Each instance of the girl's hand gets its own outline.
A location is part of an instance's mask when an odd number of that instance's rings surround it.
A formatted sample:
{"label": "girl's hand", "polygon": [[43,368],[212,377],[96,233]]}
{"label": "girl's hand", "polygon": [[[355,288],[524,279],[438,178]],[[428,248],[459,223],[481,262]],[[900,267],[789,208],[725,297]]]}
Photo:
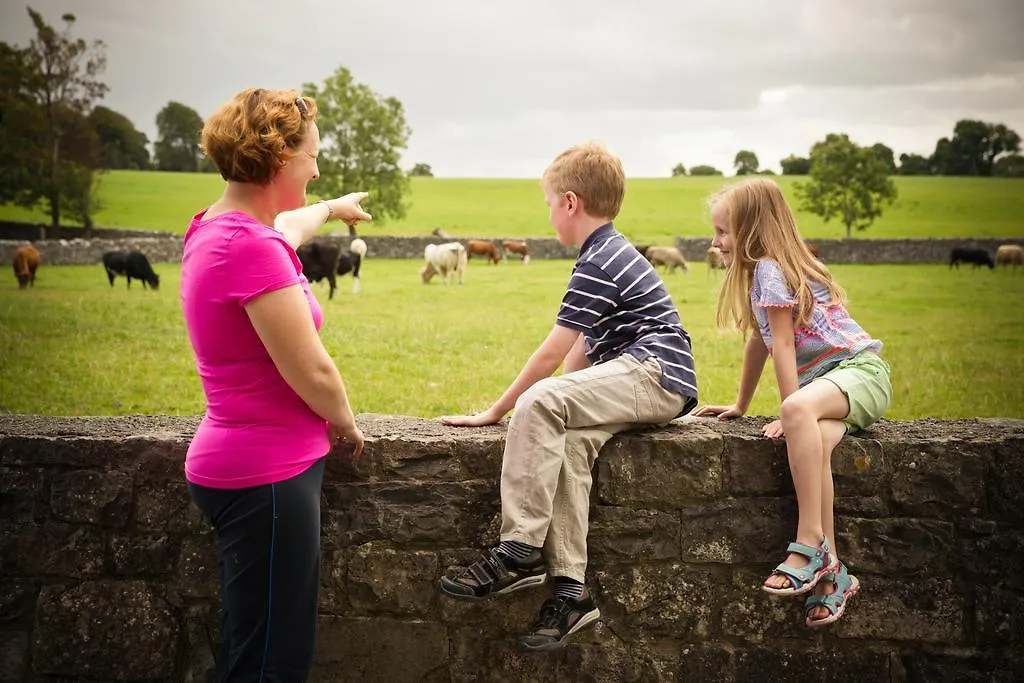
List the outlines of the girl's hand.
{"label": "girl's hand", "polygon": [[332,211],[332,215],[351,227],[358,225],[362,221],[372,221],[372,216],[361,207],[360,202],[369,196],[367,192],[355,192],[327,201]]}
{"label": "girl's hand", "polygon": [[775,439],[784,438],[784,432],[781,421],[780,419],[776,419],[764,426],[762,430],[764,436]]}
{"label": "girl's hand", "polygon": [[745,413],[734,404],[727,406],[717,406],[709,405],[703,406],[692,413],[695,416],[716,416],[721,420],[730,419],[742,416]]}
{"label": "girl's hand", "polygon": [[440,419],[444,424],[452,426],[459,426],[474,427],[495,424],[501,419],[502,415],[495,415],[491,409],[468,416],[442,416]]}
{"label": "girl's hand", "polygon": [[364,436],[360,429],[353,423],[351,427],[344,427],[333,424],[330,425],[329,432],[332,447],[337,443],[343,443],[349,446],[353,449],[352,457],[357,460],[361,455],[364,445]]}

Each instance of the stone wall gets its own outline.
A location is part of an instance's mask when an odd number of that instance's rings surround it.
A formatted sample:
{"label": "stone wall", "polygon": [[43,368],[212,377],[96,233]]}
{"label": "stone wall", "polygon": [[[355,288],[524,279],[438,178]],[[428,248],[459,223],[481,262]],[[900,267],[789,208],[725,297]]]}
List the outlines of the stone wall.
{"label": "stone wall", "polygon": [[[757,585],[781,558],[795,526],[795,509],[783,444],[759,437],[759,418],[726,423],[684,417],[666,428],[616,437],[601,452],[593,492],[589,581],[604,617],[563,651],[543,657],[515,654],[512,638],[534,619],[543,591],[525,591],[498,603],[464,604],[439,597],[436,582],[447,568],[475,558],[478,548],[496,541],[498,492],[504,425],[467,431],[413,418],[360,415],[368,446],[361,461],[353,464],[337,453],[329,461],[323,489],[323,569],[315,681],[432,681],[1012,681],[1024,666],[1024,420],[883,422],[865,436],[845,439],[834,456],[839,549],[864,586],[839,624],[818,631],[804,627],[801,601],[768,597]],[[218,625],[215,539],[188,498],[181,467],[197,418],[54,418],[0,415],[0,681],[207,681]]]}
{"label": "stone wall", "polygon": [[[822,258],[829,263],[947,263],[951,249],[960,246],[974,246],[988,249],[993,255],[998,245],[1006,243],[1024,244],[1024,238],[980,238],[976,239],[834,240],[814,240]],[[142,250],[151,262],[181,263],[181,236],[164,233],[141,233],[148,236],[127,236],[110,239],[103,230],[102,237],[46,240],[32,242],[40,252],[44,263],[61,265],[99,263],[103,251],[134,249]],[[405,237],[364,235],[370,258],[422,258],[426,245],[446,241],[433,237]],[[562,245],[554,238],[527,239],[531,249],[531,257],[537,259],[575,259],[578,248]],[[711,238],[677,237],[674,241],[688,260],[703,262]],[[0,240],[0,263],[10,263],[17,248],[30,242],[23,240]],[[351,238],[346,235],[337,234],[321,236],[316,239],[338,243],[346,249]]]}

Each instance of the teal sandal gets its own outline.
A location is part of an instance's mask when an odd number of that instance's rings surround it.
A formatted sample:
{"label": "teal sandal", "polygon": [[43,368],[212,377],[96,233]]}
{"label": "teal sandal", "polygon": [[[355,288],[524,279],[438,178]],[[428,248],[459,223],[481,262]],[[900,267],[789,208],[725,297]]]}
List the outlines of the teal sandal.
{"label": "teal sandal", "polygon": [[782,575],[788,578],[791,585],[784,588],[775,588],[762,584],[762,589],[770,594],[788,596],[801,595],[813,590],[823,575],[836,571],[836,566],[829,564],[831,551],[830,544],[826,536],[820,546],[816,548],[797,542],[790,543],[786,552],[798,554],[808,559],[807,565],[800,567],[794,567],[785,563],[778,564],[771,576]]}
{"label": "teal sandal", "polygon": [[[860,584],[856,576],[850,575],[845,565],[839,562],[839,571],[827,574],[820,579],[834,584],[833,592],[826,595],[811,595],[805,602],[805,609],[807,613],[805,624],[810,627],[820,627],[833,623],[842,617],[845,612],[848,602],[859,590]],[[818,607],[824,607],[829,611],[829,616],[817,619],[811,619],[809,612]]]}

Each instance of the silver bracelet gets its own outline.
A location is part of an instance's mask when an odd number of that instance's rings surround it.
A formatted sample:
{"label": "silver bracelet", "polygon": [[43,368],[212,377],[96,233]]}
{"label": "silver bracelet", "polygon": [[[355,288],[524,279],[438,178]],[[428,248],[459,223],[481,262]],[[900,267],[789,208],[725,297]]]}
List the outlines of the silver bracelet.
{"label": "silver bracelet", "polygon": [[318,200],[317,204],[318,203],[322,203],[328,208],[328,213],[325,219],[325,223],[329,221],[333,216],[333,210],[330,204],[325,200]]}

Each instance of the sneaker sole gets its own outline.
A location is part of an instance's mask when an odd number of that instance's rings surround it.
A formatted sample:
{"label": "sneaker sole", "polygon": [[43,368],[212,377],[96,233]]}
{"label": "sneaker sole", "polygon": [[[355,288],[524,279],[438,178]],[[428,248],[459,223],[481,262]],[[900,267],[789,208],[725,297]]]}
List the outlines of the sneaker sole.
{"label": "sneaker sole", "polygon": [[457,599],[468,601],[481,601],[505,596],[523,589],[539,586],[545,584],[548,578],[546,573],[541,575],[526,577],[500,590],[491,592],[484,595],[468,594],[449,590],[445,577],[440,582],[440,588],[441,592],[450,597]]}
{"label": "sneaker sole", "polygon": [[596,608],[583,616],[560,640],[542,644],[543,645],[530,645],[518,640],[516,649],[521,652],[546,652],[558,650],[565,648],[571,636],[600,619],[601,614],[599,609]]}

